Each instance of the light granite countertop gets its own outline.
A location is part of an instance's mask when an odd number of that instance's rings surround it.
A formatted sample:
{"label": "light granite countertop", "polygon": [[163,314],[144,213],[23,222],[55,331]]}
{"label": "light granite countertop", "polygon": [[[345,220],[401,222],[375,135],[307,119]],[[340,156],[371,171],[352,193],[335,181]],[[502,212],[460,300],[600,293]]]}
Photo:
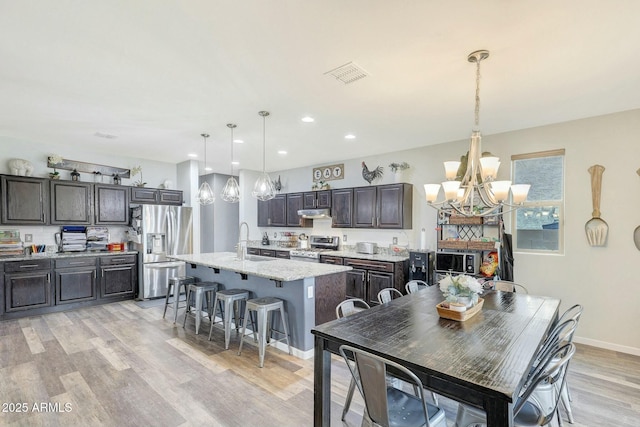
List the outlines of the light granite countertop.
{"label": "light granite countertop", "polygon": [[[410,257],[406,255],[396,255],[389,253],[363,254],[352,251],[337,250],[335,251],[326,251],[321,253],[324,255],[328,255],[348,258],[352,258],[370,260],[392,262],[397,262],[406,260]],[[249,245],[248,247],[254,248],[274,250],[287,251],[295,250],[299,248],[290,248],[280,247],[276,245]]]}
{"label": "light granite countertop", "polygon": [[180,255],[174,255],[170,258],[193,264],[225,270],[285,282],[343,272],[350,270],[353,268],[337,265],[316,263],[251,255],[247,255],[244,261],[238,260],[235,252],[217,252],[211,253]]}
{"label": "light granite countertop", "polygon": [[71,252],[49,253],[42,253],[34,255],[20,255],[0,256],[0,262],[13,261],[33,260],[38,259],[52,259],[69,258],[94,256],[109,256],[128,255],[137,254],[137,251],[125,250],[127,251],[93,251]]}
{"label": "light granite countertop", "polygon": [[394,262],[400,262],[409,259],[409,256],[399,255],[385,254],[381,253],[371,254],[365,254],[349,251],[328,251],[321,254],[322,255],[327,255],[348,258],[362,259],[369,260],[377,261]]}

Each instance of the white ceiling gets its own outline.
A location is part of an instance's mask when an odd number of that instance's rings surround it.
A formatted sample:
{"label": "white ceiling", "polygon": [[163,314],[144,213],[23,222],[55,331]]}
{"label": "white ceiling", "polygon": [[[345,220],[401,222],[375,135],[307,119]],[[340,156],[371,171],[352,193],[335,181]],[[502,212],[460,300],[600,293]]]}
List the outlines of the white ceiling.
{"label": "white ceiling", "polygon": [[[467,138],[473,125],[475,66],[467,62],[467,55],[478,48],[491,50],[491,57],[482,63],[481,100],[481,129],[485,135],[614,112],[640,107],[639,0],[459,0],[455,1],[325,0],[321,1],[245,0],[240,1],[200,0],[55,0],[0,0],[0,137],[69,145],[68,152],[57,153],[73,160],[74,146],[173,163],[184,162],[191,151],[203,156],[202,131],[211,134],[208,145],[208,162],[216,171],[229,172],[231,138],[226,123],[237,123],[235,137],[246,142],[234,145],[240,168],[262,169],[262,120],[257,111],[266,110],[272,114],[266,119],[267,170],[277,170],[325,163]],[[353,60],[370,75],[347,86],[323,73]],[[299,119],[311,114],[317,121],[308,125]],[[96,133],[116,135],[116,139],[97,138]],[[358,136],[353,141],[343,139],[348,132]],[[288,151],[286,157],[275,153],[281,149]]]}

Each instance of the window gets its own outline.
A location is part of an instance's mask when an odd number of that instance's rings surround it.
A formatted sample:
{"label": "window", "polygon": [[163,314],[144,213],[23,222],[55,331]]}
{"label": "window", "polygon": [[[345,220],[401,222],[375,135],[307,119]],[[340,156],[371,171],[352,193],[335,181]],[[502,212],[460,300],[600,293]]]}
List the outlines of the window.
{"label": "window", "polygon": [[564,176],[564,149],[512,156],[513,175],[515,184],[532,184],[523,207],[513,212],[514,236],[514,251],[523,252],[563,253],[563,238]]}

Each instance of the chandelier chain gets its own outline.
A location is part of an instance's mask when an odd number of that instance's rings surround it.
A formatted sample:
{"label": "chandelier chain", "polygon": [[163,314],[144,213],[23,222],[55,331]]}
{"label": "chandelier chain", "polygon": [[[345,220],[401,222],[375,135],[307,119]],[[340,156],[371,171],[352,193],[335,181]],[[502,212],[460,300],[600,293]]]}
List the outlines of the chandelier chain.
{"label": "chandelier chain", "polygon": [[476,128],[479,128],[479,123],[480,101],[480,64],[481,60],[476,60],[476,80],[475,103],[475,109],[474,113],[475,119],[475,124]]}

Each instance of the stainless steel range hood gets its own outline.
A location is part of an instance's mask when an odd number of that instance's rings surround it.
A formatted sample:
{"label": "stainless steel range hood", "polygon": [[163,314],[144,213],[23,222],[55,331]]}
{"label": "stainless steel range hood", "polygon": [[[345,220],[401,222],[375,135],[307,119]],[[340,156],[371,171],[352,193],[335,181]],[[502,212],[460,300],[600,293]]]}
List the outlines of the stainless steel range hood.
{"label": "stainless steel range hood", "polygon": [[298,210],[298,215],[303,218],[318,219],[329,219],[331,218],[329,209],[306,209],[302,210]]}

